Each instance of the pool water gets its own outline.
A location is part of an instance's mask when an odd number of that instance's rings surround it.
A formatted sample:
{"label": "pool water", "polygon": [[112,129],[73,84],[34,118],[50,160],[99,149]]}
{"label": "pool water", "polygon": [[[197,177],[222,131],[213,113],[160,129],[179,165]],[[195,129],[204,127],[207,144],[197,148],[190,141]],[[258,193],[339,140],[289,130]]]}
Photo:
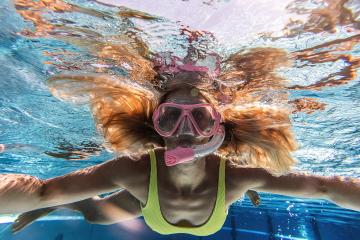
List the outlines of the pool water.
{"label": "pool water", "polygon": [[[50,93],[45,80],[55,74],[67,72],[87,73],[96,72],[127,76],[128,65],[116,65],[115,59],[104,59],[91,48],[101,41],[124,42],[138,46],[146,46],[152,52],[172,52],[178,56],[185,56],[189,43],[189,38],[200,32],[199,39],[193,41],[193,46],[204,52],[214,52],[224,57],[241,50],[256,48],[279,48],[287,51],[293,63],[277,69],[277,73],[287,79],[287,92],[295,110],[291,116],[296,138],[301,147],[293,155],[298,160],[295,171],[327,176],[337,175],[360,178],[360,29],[360,2],[356,0],[280,0],[275,2],[263,0],[242,1],[238,0],[172,1],[160,0],[155,3],[151,1],[77,0],[56,0],[38,1],[2,0],[0,7],[0,142],[14,147],[7,152],[0,153],[0,173],[20,173],[29,174],[42,178],[50,178],[111,159],[116,155],[104,148],[102,137],[97,133],[89,108],[83,105],[78,106],[59,101]],[[186,235],[162,236],[151,231],[141,218],[132,221],[106,226],[87,224],[80,215],[67,211],[59,211],[37,221],[18,234],[11,235],[9,227],[16,215],[0,215],[0,239],[52,240],[89,239],[318,239],[358,239],[360,232],[360,212],[348,210],[322,200],[299,199],[270,194],[261,193],[262,204],[258,207],[253,207],[247,198],[240,200],[231,207],[227,220],[221,231],[212,236],[202,238]]]}

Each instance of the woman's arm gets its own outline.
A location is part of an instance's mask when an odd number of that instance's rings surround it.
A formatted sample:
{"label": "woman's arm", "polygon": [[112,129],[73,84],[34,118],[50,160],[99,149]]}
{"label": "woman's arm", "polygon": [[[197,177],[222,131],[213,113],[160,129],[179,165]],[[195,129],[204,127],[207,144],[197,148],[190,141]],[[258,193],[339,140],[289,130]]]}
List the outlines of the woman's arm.
{"label": "woman's arm", "polygon": [[237,169],[238,180],[242,182],[250,189],[278,194],[298,197],[326,199],[333,202],[342,207],[360,211],[360,179],[337,177],[325,177],[310,175],[293,173],[277,177],[272,175],[263,169],[253,168]]}
{"label": "woman's arm", "polygon": [[41,180],[32,176],[19,174],[0,174],[0,214],[9,213],[14,213],[23,212],[35,209],[65,204],[86,199],[104,193],[110,192],[118,189],[121,187],[127,187],[129,181],[134,180],[138,174],[139,170],[138,166],[140,163],[134,161],[127,157],[114,160],[73,172],[66,175],[45,180]]}

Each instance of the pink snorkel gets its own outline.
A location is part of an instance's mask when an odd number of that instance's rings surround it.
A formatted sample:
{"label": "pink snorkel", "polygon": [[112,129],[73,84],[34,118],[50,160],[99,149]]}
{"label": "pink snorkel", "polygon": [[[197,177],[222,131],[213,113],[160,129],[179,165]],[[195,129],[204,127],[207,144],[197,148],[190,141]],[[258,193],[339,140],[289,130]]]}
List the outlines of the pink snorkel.
{"label": "pink snorkel", "polygon": [[164,155],[165,163],[168,166],[173,166],[178,164],[183,163],[199,158],[206,156],[214,152],[221,146],[223,142],[225,137],[225,134],[224,127],[220,125],[217,132],[208,143],[201,145],[197,145],[191,148],[176,147],[175,149],[170,150],[166,150]]}
{"label": "pink snorkel", "polygon": [[[165,164],[168,166],[172,166],[206,156],[216,151],[223,143],[225,136],[225,132],[224,127],[220,125],[220,114],[216,110],[213,114],[213,118],[215,119],[216,123],[210,134],[204,134],[197,126],[196,122],[188,112],[190,107],[183,105],[178,107],[182,108],[186,113],[185,114],[190,120],[197,133],[202,136],[213,138],[207,143],[202,145],[196,145],[192,147],[177,147],[174,149],[166,150],[164,156]],[[166,73],[167,74],[175,74],[181,72],[195,72],[204,73],[211,77],[216,78],[220,73],[220,56],[214,53],[209,54],[204,58],[194,61],[182,59],[176,56],[172,56],[170,52],[163,52],[155,55],[153,62],[157,72],[160,74]],[[159,111],[156,110],[153,115],[154,127],[159,134],[165,137],[171,136],[179,126],[181,120],[185,117],[183,113],[176,124],[174,124],[174,129],[170,132],[163,132],[157,125],[156,120],[159,116]]]}

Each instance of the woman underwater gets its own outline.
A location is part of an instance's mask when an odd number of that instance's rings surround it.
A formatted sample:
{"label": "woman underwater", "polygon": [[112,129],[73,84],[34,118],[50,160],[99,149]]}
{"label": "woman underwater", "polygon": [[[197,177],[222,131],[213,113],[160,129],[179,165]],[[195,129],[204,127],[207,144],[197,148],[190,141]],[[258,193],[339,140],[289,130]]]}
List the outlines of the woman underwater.
{"label": "woman underwater", "polygon": [[[123,156],[107,162],[70,173],[63,176],[42,180],[28,175],[8,174],[0,175],[0,197],[1,213],[14,213],[40,209],[30,217],[36,218],[52,211],[57,207],[65,207],[82,212],[87,220],[93,223],[108,224],[130,219],[143,215],[146,222],[153,230],[162,234],[185,233],[202,236],[212,234],[220,230],[226,218],[228,207],[240,198],[248,189],[292,196],[327,199],[345,208],[360,210],[360,180],[337,177],[333,178],[291,173],[285,174],[294,162],[290,154],[296,147],[291,131],[287,110],[276,108],[255,106],[245,107],[236,106],[221,108],[219,100],[231,102],[236,97],[249,98],[243,91],[237,91],[237,95],[225,100],[223,95],[215,95],[220,86],[208,81],[216,68],[211,70],[198,64],[172,63],[154,67],[159,73],[153,80],[162,84],[162,90],[138,85],[124,79],[99,75],[89,76],[55,76],[49,80],[50,88],[55,96],[63,99],[74,100],[77,94],[83,97],[86,91],[91,99],[91,106],[95,119],[105,138],[113,149],[139,152],[128,156]],[[269,52],[263,56],[274,58],[284,57],[282,50],[252,50],[251,54]],[[26,214],[16,221],[12,231],[18,231],[30,221]],[[247,54],[230,57],[227,62],[239,63],[246,59]],[[97,195],[119,190],[124,189],[105,198],[93,197]],[[230,71],[227,76],[236,74]]]}
{"label": "woman underwater", "polygon": [[[128,47],[121,44],[111,45],[106,37],[99,42],[76,39],[80,34],[60,34],[67,30],[73,31],[74,27],[67,29],[59,24],[54,26],[21,7],[22,1],[17,1],[19,12],[24,18],[35,22],[37,36],[50,34],[55,37],[59,27],[59,38],[88,49],[91,53],[126,69],[129,75],[125,77],[109,75],[100,71],[88,75],[64,74],[51,77],[48,82],[51,92],[60,99],[75,103],[89,104],[97,126],[106,141],[107,148],[125,155],[103,163],[54,178],[42,180],[32,176],[19,174],[0,174],[0,214],[31,211],[20,216],[13,226],[13,232],[18,231],[31,221],[56,209],[62,207],[80,211],[89,222],[101,224],[110,224],[142,216],[149,227],[162,234],[185,233],[201,236],[210,235],[220,230],[225,221],[228,207],[243,196],[249,190],[261,191],[291,196],[327,199],[343,207],[360,211],[360,179],[315,176],[289,172],[295,162],[290,154],[297,146],[292,133],[289,116],[290,112],[284,80],[275,74],[274,69],[287,63],[287,54],[278,49],[262,48],[239,52],[222,61],[215,54],[202,54],[192,49],[184,60],[166,53],[154,55],[149,61],[148,49],[139,41],[135,41],[136,47]],[[58,11],[76,11],[76,6],[64,3],[54,9]],[[118,36],[110,36],[111,40],[122,43],[128,41]],[[102,198],[94,196],[115,191],[111,196]],[[98,35],[88,31],[83,33],[93,37]],[[192,41],[197,37],[191,33]],[[2,150],[6,150],[6,146],[2,144]],[[88,11],[81,11],[88,14],[94,14]],[[72,72],[71,66],[65,66]]]}

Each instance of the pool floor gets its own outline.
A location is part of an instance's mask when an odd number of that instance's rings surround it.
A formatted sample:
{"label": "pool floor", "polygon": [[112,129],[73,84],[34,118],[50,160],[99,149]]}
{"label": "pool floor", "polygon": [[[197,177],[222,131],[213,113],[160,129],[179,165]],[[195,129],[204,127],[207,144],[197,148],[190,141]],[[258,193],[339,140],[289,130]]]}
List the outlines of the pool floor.
{"label": "pool floor", "polygon": [[316,216],[297,216],[291,217],[282,213],[275,214],[274,212],[269,213],[263,212],[260,214],[255,208],[237,208],[236,211],[230,211],[227,219],[222,229],[218,232],[212,235],[205,237],[192,236],[184,234],[164,235],[159,234],[153,231],[147,226],[142,218],[111,225],[104,225],[90,224],[78,217],[73,219],[63,220],[60,216],[57,220],[54,217],[37,221],[17,234],[12,235],[10,231],[11,223],[6,223],[0,224],[0,240],[78,240],[82,239],[91,240],[129,240],[127,239],[136,240],[155,240],[163,239],[178,240],[182,239],[211,240],[221,240],[225,239],[234,240],[247,240],[300,239],[329,240],[352,240],[359,239],[360,233],[360,225],[355,223],[340,221],[334,222],[321,218],[317,219]]}

